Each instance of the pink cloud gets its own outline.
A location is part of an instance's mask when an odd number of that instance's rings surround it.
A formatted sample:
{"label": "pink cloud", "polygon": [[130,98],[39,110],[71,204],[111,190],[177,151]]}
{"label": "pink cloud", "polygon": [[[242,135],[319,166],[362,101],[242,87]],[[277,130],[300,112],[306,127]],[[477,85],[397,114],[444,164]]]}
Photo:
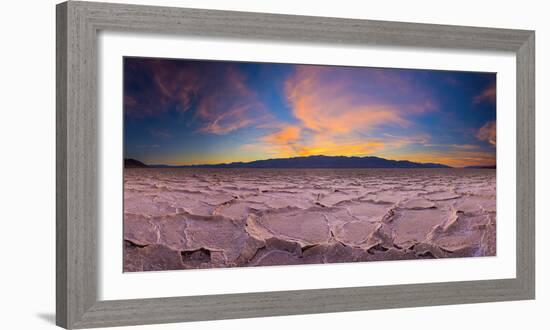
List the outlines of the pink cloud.
{"label": "pink cloud", "polygon": [[485,141],[489,143],[494,146],[496,146],[496,121],[490,121],[486,123],[477,131],[476,137],[478,140]]}
{"label": "pink cloud", "polygon": [[478,104],[483,102],[487,102],[496,103],[496,84],[493,84],[485,89],[479,94],[475,96],[473,102],[474,104]]}
{"label": "pink cloud", "polygon": [[135,98],[129,95],[125,95],[124,98],[123,102],[125,107],[133,107],[137,105],[137,102]]}
{"label": "pink cloud", "polygon": [[235,66],[221,65],[214,63],[190,64],[177,61],[146,59],[140,61],[134,60],[127,65],[137,73],[132,83],[141,83],[140,94],[125,95],[125,113],[132,116],[139,117],[153,116],[174,109],[183,113],[193,109],[192,117],[199,127],[197,131],[202,133],[225,134],[238,129],[266,121],[269,115],[255,93],[247,86],[245,77]]}
{"label": "pink cloud", "polygon": [[349,84],[354,82],[336,79],[329,82],[323,79],[322,75],[330,74],[329,69],[311,66],[302,66],[297,68],[296,74],[285,83],[285,91],[294,115],[305,127],[318,132],[326,132],[338,134],[345,134],[359,129],[363,130],[382,125],[389,125],[408,126],[409,122],[396,106],[375,101],[368,102],[368,95],[350,93]]}
{"label": "pink cloud", "polygon": [[209,88],[203,92],[204,97],[198,104],[195,116],[205,123],[199,130],[200,132],[218,134],[225,134],[238,129],[267,121],[271,117],[264,106],[259,100],[256,94],[246,85],[244,75],[234,68],[230,67],[223,72],[223,76],[216,79],[216,85]]}

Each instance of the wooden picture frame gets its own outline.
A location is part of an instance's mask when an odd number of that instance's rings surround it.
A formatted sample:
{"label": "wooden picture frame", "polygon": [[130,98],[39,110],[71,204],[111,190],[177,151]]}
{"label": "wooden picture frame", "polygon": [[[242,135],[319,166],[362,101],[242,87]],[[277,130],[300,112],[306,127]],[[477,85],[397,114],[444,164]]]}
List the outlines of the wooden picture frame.
{"label": "wooden picture frame", "polygon": [[[314,17],[131,5],[71,1],[57,5],[57,59],[56,178],[57,241],[56,252],[56,323],[64,328],[81,328],[284,315],[437,305],[533,299],[535,295],[535,35],[533,31]],[[276,40],[304,43],[325,42],[336,44],[409,46],[434,48],[503,51],[515,52],[517,60],[517,177],[516,278],[455,282],[269,292],[107,301],[98,301],[98,236],[98,168],[97,34],[103,30],[191,35],[195,36]]]}

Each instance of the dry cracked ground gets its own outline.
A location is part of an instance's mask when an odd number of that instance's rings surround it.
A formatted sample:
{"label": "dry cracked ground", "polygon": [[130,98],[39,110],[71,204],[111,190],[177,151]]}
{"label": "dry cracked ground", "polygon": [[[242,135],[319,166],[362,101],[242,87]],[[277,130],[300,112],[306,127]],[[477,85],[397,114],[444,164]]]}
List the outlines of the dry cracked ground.
{"label": "dry cracked ground", "polygon": [[124,272],[250,266],[309,264],[456,257],[491,256],[496,255],[496,184],[495,170],[474,169],[206,169],[124,169]]}

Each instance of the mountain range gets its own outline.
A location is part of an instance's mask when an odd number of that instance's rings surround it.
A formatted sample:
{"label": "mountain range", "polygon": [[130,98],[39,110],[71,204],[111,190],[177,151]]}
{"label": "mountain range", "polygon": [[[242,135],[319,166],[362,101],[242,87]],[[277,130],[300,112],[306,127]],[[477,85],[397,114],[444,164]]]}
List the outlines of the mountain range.
{"label": "mountain range", "polygon": [[135,159],[124,159],[124,167],[127,168],[450,168],[450,166],[434,163],[421,163],[404,160],[390,160],[374,156],[358,157],[336,156],[329,156],[317,155],[319,156],[296,157],[259,160],[248,162],[238,162],[215,164],[181,165],[169,165],[157,164],[147,165]]}

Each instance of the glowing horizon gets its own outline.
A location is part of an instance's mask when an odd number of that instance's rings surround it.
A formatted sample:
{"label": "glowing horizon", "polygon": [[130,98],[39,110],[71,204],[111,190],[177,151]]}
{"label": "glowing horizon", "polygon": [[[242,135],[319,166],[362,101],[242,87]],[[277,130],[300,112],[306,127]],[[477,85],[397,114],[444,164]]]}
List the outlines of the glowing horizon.
{"label": "glowing horizon", "polygon": [[388,159],[442,164],[454,167],[496,165],[496,75],[492,73],[306,65],[137,58],[124,58],[124,157],[137,159],[148,164],[184,165],[214,164],[317,155],[334,156],[374,156]]}

